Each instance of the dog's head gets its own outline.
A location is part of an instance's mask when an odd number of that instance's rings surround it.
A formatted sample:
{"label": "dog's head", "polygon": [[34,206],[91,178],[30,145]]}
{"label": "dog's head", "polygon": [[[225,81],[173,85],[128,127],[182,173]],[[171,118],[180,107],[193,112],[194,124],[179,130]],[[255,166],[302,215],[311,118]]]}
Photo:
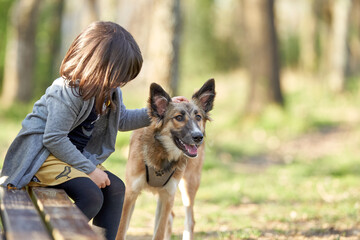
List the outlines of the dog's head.
{"label": "dog's head", "polygon": [[159,84],[152,83],[150,88],[149,109],[149,115],[152,120],[152,126],[155,132],[155,137],[160,141],[167,151],[173,158],[177,159],[184,154],[188,157],[196,157],[198,153],[198,147],[202,144],[205,133],[205,125],[207,120],[209,120],[209,112],[212,110],[215,96],[215,83],[214,79],[210,79],[196,92],[194,93],[190,102],[182,102],[178,103],[172,102],[171,98]]}

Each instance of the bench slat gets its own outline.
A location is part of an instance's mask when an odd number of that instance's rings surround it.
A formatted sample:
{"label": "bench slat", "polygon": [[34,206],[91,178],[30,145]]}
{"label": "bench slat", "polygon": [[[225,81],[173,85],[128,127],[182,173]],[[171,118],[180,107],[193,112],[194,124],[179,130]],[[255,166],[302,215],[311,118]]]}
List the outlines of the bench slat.
{"label": "bench slat", "polygon": [[3,226],[5,230],[5,235],[7,240],[30,239],[51,239],[51,238],[43,222],[31,200],[26,190],[12,190],[0,187],[0,197],[1,205],[0,209],[2,218]]}
{"label": "bench slat", "polygon": [[35,198],[40,209],[43,213],[45,217],[45,221],[49,223],[50,228],[52,229],[52,233],[55,240],[60,239],[87,239],[92,240],[99,239],[103,239],[103,237],[95,233],[88,223],[88,219],[86,217],[71,201],[66,194],[64,190],[60,189],[46,188],[36,187],[31,189],[31,192],[34,198]]}

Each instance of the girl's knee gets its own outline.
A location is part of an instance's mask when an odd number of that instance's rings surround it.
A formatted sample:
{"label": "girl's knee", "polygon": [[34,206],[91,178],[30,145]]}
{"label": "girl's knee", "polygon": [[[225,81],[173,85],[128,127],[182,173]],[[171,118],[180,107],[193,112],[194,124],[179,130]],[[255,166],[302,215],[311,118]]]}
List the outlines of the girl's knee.
{"label": "girl's knee", "polygon": [[103,191],[105,197],[110,198],[114,201],[122,202],[124,198],[125,194],[125,185],[123,181],[121,179],[114,175],[110,173],[109,172],[109,177],[111,182],[110,186],[106,187]]}
{"label": "girl's knee", "polygon": [[125,184],[119,177],[116,182],[117,189],[123,194],[125,194],[126,186],[125,188]]}
{"label": "girl's knee", "polygon": [[89,178],[75,178],[70,180],[55,187],[59,188],[64,189],[69,196],[73,199],[77,207],[90,219],[94,217],[99,212],[103,205],[104,201],[104,197],[102,192],[100,188]]}
{"label": "girl's knee", "polygon": [[99,208],[100,209],[103,203],[104,199],[102,191],[101,192],[100,188],[95,188],[88,192],[88,196],[85,198],[89,203],[92,206],[98,206]]}
{"label": "girl's knee", "polygon": [[75,202],[75,203],[83,212],[86,216],[90,219],[96,216],[102,207],[104,202],[104,197],[101,190],[98,188],[96,189],[91,189],[87,192],[87,196],[82,198]]}
{"label": "girl's knee", "polygon": [[125,186],[124,182],[120,179],[118,179],[112,187],[111,194],[112,195],[119,200],[121,200],[122,201],[125,195]]}

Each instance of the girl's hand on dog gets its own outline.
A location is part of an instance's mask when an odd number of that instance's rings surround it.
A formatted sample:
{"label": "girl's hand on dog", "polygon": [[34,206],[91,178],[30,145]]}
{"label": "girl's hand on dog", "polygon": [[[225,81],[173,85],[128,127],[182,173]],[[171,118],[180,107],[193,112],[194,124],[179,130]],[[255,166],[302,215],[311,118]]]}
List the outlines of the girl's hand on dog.
{"label": "girl's hand on dog", "polygon": [[94,171],[89,174],[88,174],[92,181],[100,188],[105,188],[105,187],[110,185],[110,179],[108,177],[107,172],[106,174],[103,170],[96,168]]}
{"label": "girl's hand on dog", "polygon": [[182,96],[175,96],[177,97],[173,97],[172,100],[172,101],[176,103],[184,102],[188,102],[190,101],[186,98]]}

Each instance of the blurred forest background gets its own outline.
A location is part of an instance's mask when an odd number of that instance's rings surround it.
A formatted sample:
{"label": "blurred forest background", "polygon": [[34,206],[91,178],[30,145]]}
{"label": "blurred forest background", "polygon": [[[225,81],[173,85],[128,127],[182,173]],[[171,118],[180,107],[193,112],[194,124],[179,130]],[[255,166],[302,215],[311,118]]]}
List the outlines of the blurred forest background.
{"label": "blurred forest background", "polygon": [[[21,121],[31,109],[33,104],[57,76],[60,63],[73,39],[91,22],[101,20],[117,22],[132,33],[140,46],[144,57],[144,64],[141,74],[123,89],[125,105],[129,108],[143,107],[146,103],[150,82],[158,82],[174,95],[189,96],[209,78],[215,78],[217,93],[211,122],[207,125],[207,157],[195,206],[197,239],[359,239],[360,235],[360,147],[360,88],[360,0],[138,0],[134,1],[116,0],[0,0],[0,158],[4,158],[7,148],[21,127]],[[151,235],[156,204],[153,195],[145,193],[138,201],[129,231],[134,239],[147,239]],[[117,150],[107,163],[108,168],[123,178],[130,133],[122,133],[118,135]],[[174,239],[178,239],[183,229],[183,215],[180,198],[175,205]]]}

